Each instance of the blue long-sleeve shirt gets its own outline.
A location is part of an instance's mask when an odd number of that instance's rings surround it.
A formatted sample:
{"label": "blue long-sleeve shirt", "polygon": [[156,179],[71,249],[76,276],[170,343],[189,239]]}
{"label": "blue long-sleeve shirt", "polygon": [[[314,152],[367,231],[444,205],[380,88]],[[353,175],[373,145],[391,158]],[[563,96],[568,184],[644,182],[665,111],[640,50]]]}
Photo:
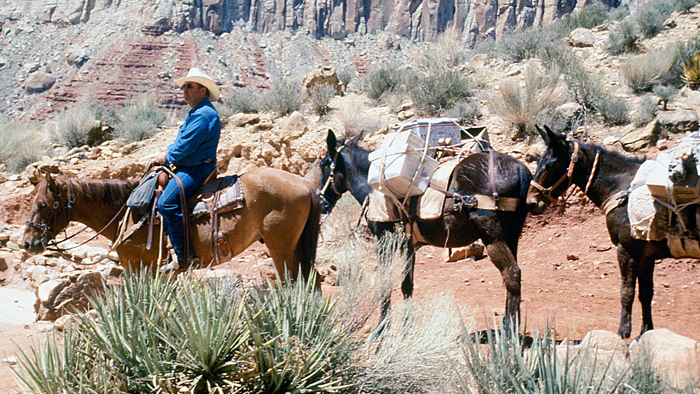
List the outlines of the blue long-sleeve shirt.
{"label": "blue long-sleeve shirt", "polygon": [[211,162],[216,163],[216,153],[221,131],[221,123],[218,114],[209,99],[205,98],[194,108],[190,111],[188,116],[183,124],[179,129],[176,139],[167,149],[166,162],[174,165],[178,167],[193,166]]}

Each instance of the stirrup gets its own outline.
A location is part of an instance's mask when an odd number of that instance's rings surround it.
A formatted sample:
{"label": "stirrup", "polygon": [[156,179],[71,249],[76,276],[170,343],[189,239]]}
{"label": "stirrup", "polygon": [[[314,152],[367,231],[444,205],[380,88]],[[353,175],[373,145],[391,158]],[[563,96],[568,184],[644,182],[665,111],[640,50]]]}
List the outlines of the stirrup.
{"label": "stirrup", "polygon": [[180,269],[177,259],[178,258],[174,258],[170,257],[163,263],[159,269],[159,273],[170,274],[176,272]]}

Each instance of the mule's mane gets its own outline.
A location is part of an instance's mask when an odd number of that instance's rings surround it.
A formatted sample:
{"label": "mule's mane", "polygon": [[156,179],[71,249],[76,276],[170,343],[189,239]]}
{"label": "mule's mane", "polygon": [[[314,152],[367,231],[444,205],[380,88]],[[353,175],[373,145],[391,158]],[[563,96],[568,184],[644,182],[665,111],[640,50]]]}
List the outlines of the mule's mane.
{"label": "mule's mane", "polygon": [[627,155],[620,152],[616,150],[613,150],[598,143],[580,143],[580,147],[585,150],[591,151],[594,157],[596,149],[601,150],[601,154],[605,154],[609,158],[616,162],[621,162],[633,164],[640,164],[647,160],[645,155]]}
{"label": "mule's mane", "polygon": [[[53,180],[60,190],[70,196],[77,198],[82,198],[106,205],[123,204],[136,186],[139,185],[137,181],[86,179],[86,180],[64,177],[60,177]],[[38,193],[47,193],[42,188]],[[43,186],[46,187],[46,182]]]}
{"label": "mule's mane", "polygon": [[357,167],[362,168],[369,168],[370,163],[368,157],[368,156],[371,151],[360,146],[357,139],[354,138],[347,141],[341,141],[339,142],[343,147],[342,153],[348,157]]}

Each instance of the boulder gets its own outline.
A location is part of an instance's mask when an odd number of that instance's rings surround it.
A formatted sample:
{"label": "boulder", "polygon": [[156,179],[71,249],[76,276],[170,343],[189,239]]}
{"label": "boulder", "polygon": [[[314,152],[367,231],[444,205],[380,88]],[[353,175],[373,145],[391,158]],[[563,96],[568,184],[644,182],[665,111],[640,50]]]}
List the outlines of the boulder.
{"label": "boulder", "polygon": [[679,335],[667,329],[661,329],[649,330],[641,336],[636,346],[632,347],[629,357],[637,363],[649,363],[652,369],[666,378],[668,383],[678,390],[684,390],[690,385],[700,389],[700,344],[692,339]]}
{"label": "boulder", "polygon": [[699,129],[699,123],[697,114],[691,110],[677,110],[675,111],[662,111],[657,117],[658,123],[666,132],[675,133],[691,132]]}
{"label": "boulder", "polygon": [[104,290],[104,282],[101,273],[97,271],[88,271],[71,277],[58,280],[51,280],[44,283],[40,286],[37,292],[37,300],[35,304],[35,309],[37,313],[37,320],[46,320],[53,321],[69,312],[86,311],[90,305],[89,298]]}
{"label": "boulder", "polygon": [[311,72],[302,80],[302,86],[306,97],[310,97],[313,88],[320,84],[327,84],[335,89],[337,95],[342,95],[342,85],[333,66],[324,66]]}
{"label": "boulder", "polygon": [[594,33],[590,30],[585,28],[577,28],[572,31],[569,36],[570,44],[575,47],[593,47],[595,43],[596,38]]}
{"label": "boulder", "polygon": [[658,120],[654,120],[646,125],[644,128],[634,128],[633,125],[625,130],[619,140],[624,150],[630,152],[635,152],[654,144],[658,141],[661,131],[661,127]]}
{"label": "boulder", "polygon": [[40,93],[49,89],[54,85],[57,79],[54,75],[43,72],[37,72],[32,74],[26,79],[24,84],[24,88],[27,93]]}

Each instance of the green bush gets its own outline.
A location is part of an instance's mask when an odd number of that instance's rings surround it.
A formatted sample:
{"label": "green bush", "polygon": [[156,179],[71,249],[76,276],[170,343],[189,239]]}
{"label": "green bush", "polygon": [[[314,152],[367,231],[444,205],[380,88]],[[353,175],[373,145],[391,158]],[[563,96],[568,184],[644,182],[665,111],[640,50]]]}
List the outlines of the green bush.
{"label": "green bush", "polygon": [[320,115],[324,115],[328,110],[328,105],[333,97],[336,95],[336,89],[331,85],[327,83],[321,83],[313,86],[310,90],[310,96],[308,97],[308,101],[312,109],[316,114]]}
{"label": "green bush", "polygon": [[603,117],[604,123],[611,126],[628,124],[630,122],[629,111],[629,107],[627,103],[624,99],[614,97],[608,94],[602,97],[596,105],[597,112]]}
{"label": "green bush", "polygon": [[261,373],[254,383],[254,392],[265,393],[310,392],[334,392],[348,384],[353,374],[353,364],[350,356],[355,347],[348,334],[338,330],[338,316],[334,314],[334,303],[314,290],[315,279],[313,278],[305,284],[300,280],[296,286],[283,286],[278,282],[276,288],[271,282],[265,287],[257,287],[252,290],[247,310],[247,319],[254,351],[256,370]]}
{"label": "green bush", "polygon": [[616,25],[611,31],[608,37],[608,40],[606,44],[606,50],[613,55],[619,55],[637,51],[640,37],[635,23],[629,19],[625,19]]}
{"label": "green bush", "polygon": [[221,119],[224,119],[238,113],[255,113],[259,112],[262,105],[262,96],[256,89],[250,88],[244,88],[246,89],[235,90],[231,95],[231,97],[221,99],[216,105],[217,111]]}
{"label": "green bush", "polygon": [[157,100],[154,94],[143,94],[136,97],[124,105],[116,111],[116,115],[117,123],[114,127],[114,135],[126,141],[127,143],[139,141],[149,138],[157,132],[159,127],[163,125],[167,118],[167,114],[157,106]]}
{"label": "green bush", "polygon": [[447,71],[418,78],[416,83],[408,87],[409,93],[415,108],[431,115],[435,115],[446,109],[454,107],[456,103],[463,101],[472,95],[470,79],[456,71],[448,70]]}
{"label": "green bush", "polygon": [[38,126],[31,125],[27,126],[12,122],[4,121],[0,123],[0,163],[5,164],[7,171],[11,173],[18,173],[23,171],[30,164],[40,160],[45,153],[47,148],[40,133]]}
{"label": "green bush", "polygon": [[519,62],[533,58],[539,58],[543,52],[551,52],[562,45],[561,36],[556,30],[548,28],[540,28],[533,27],[525,29],[517,29],[506,32],[501,37],[496,43],[496,52],[501,56],[513,62]]}
{"label": "green bush", "polygon": [[398,66],[391,64],[380,63],[380,65],[371,69],[367,75],[363,80],[363,89],[372,100],[379,100],[384,94],[397,92],[400,88],[403,81],[404,81],[405,71],[401,70]]}
{"label": "green bush", "polygon": [[637,25],[642,36],[646,38],[654,38],[662,29],[666,20],[674,10],[674,5],[672,1],[664,0],[649,0],[642,4],[634,15],[633,14],[634,21]]}
{"label": "green bush", "polygon": [[441,116],[451,118],[458,118],[461,125],[468,125],[475,124],[481,115],[481,113],[478,102],[475,100],[465,100],[454,103],[456,104],[452,108],[441,111]]}
{"label": "green bush", "polygon": [[300,81],[291,77],[290,79],[281,79],[272,83],[272,88],[263,94],[262,107],[265,110],[274,112],[280,115],[286,115],[291,113],[300,109],[304,97]]}
{"label": "green bush", "polygon": [[[460,374],[463,393],[471,393],[470,386],[478,387],[478,392],[486,394],[503,393],[582,394],[617,393],[626,382],[626,369],[617,367],[614,363],[614,356],[605,362],[594,347],[586,347],[576,352],[568,344],[563,355],[558,352],[552,327],[548,326],[542,331],[538,330],[532,337],[532,342],[528,347],[525,342],[526,338],[517,331],[504,328],[486,330],[486,346],[480,346],[475,337],[467,341],[463,349],[462,357],[475,382],[471,385],[465,373]],[[470,338],[469,333],[465,332],[465,337]]]}
{"label": "green bush", "polygon": [[559,21],[556,24],[555,28],[560,31],[563,36],[568,34],[577,28],[593,28],[602,24],[610,20],[610,8],[599,2],[595,2],[565,16]]}
{"label": "green bush", "polygon": [[346,90],[351,81],[357,76],[357,73],[354,66],[351,63],[342,67],[335,69],[340,82],[342,85],[344,90]]}
{"label": "green bush", "polygon": [[68,147],[69,149],[88,145],[89,135],[95,124],[95,118],[88,108],[77,107],[67,111],[59,116],[56,121],[54,130],[52,134],[52,142]]}
{"label": "green bush", "polygon": [[634,114],[631,118],[633,124],[637,127],[641,127],[647,124],[654,119],[657,115],[659,111],[659,107],[656,100],[652,97],[646,96],[640,102]]}
{"label": "green bush", "polygon": [[667,110],[667,104],[673,100],[680,90],[673,86],[665,85],[657,85],[652,88],[652,92],[659,97],[663,104],[663,111]]}
{"label": "green bush", "polygon": [[630,57],[621,64],[621,73],[624,78],[632,89],[637,93],[649,91],[656,85],[670,83],[672,79],[672,70],[677,61],[677,52],[674,48],[669,50],[657,50],[646,54]]}

